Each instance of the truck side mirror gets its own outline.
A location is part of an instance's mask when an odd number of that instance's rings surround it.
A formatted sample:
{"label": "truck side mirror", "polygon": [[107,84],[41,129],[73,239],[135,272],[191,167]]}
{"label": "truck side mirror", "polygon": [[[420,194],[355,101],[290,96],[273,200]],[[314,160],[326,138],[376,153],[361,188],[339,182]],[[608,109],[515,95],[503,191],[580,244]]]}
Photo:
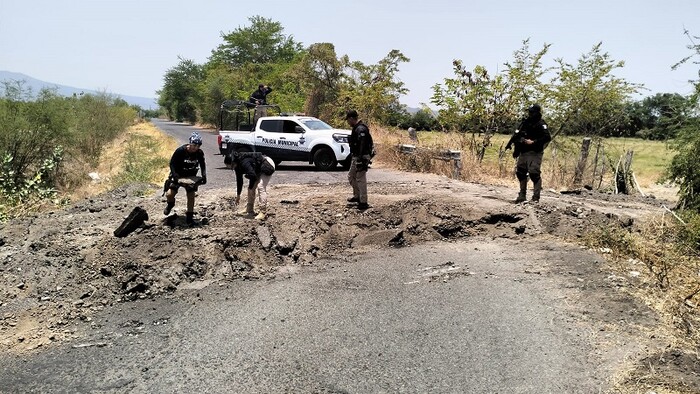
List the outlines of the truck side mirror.
{"label": "truck side mirror", "polygon": [[305,133],[305,129],[301,126],[297,125],[296,127],[295,125],[295,132],[300,133]]}

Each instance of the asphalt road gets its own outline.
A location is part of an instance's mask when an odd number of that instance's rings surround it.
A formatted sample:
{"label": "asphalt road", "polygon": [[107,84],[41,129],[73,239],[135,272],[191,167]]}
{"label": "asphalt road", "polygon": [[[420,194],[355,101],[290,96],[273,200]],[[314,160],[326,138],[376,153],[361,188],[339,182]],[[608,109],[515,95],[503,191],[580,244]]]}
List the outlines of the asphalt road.
{"label": "asphalt road", "polygon": [[[594,264],[598,257],[575,246],[547,241],[472,238],[462,242],[442,242],[388,250],[378,253],[316,262],[313,267],[287,268],[269,280],[202,283],[201,288],[179,290],[169,298],[132,302],[102,312],[81,339],[22,356],[0,355],[0,393],[34,392],[235,393],[595,393],[606,390],[611,360],[590,341],[592,327],[579,321],[572,308],[575,277],[548,272],[546,266],[572,261]],[[320,173],[300,165],[282,166],[273,178],[277,182],[346,182],[344,171]],[[185,142],[193,127],[158,121],[156,125]],[[230,181],[230,171],[220,171],[210,165],[208,188]],[[215,136],[204,137],[208,163],[223,162],[215,152]],[[465,267],[466,274],[435,280],[435,274],[449,272],[451,266]],[[374,177],[393,176],[374,169]]]}

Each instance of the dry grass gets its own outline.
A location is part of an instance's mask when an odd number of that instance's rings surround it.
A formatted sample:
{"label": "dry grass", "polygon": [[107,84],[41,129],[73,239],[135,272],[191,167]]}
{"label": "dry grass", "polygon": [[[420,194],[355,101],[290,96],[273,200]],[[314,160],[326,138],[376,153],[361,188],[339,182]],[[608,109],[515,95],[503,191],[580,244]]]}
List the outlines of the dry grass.
{"label": "dry grass", "polygon": [[[130,127],[128,131],[104,148],[97,167],[89,170],[84,168],[81,173],[86,182],[71,194],[71,199],[80,199],[105,192],[113,188],[117,179],[124,170],[127,156],[130,146],[130,141],[140,138],[147,138],[154,141],[155,151],[153,155],[168,161],[172,153],[177,147],[176,141],[163,133],[150,123],[144,122]],[[156,184],[162,183],[168,174],[169,170],[166,166],[156,172],[150,181]],[[100,180],[90,180],[88,175],[91,171],[98,174]]]}
{"label": "dry grass", "polygon": [[[668,213],[648,219],[636,232],[618,228],[604,228],[590,231],[583,240],[587,245],[597,250],[606,250],[611,252],[611,268],[616,276],[628,279],[629,285],[626,289],[656,313],[660,324],[642,330],[645,338],[654,338],[657,347],[655,351],[678,350],[697,358],[697,351],[700,340],[700,260],[697,251],[683,246],[679,239],[679,233],[685,225]],[[618,393],[689,393],[694,391],[688,388],[674,376],[654,374],[655,365],[638,365],[639,360],[635,358],[616,378],[615,387]],[[659,356],[654,354],[655,348],[650,348],[650,355]]]}
{"label": "dry grass", "polygon": [[[510,135],[495,135],[485,144],[483,135],[462,133],[420,132],[418,142],[411,141],[406,131],[373,126],[372,132],[379,151],[378,160],[387,165],[407,171],[426,172],[450,176],[455,174],[453,162],[447,162],[439,159],[440,153],[449,150],[461,151],[461,170],[458,179],[471,182],[502,185],[515,185],[515,162],[510,151],[503,151]],[[642,192],[673,201],[677,199],[677,186],[657,184],[674,154],[664,142],[616,138],[593,141],[582,183],[603,191],[614,189],[614,170],[618,160],[629,150],[635,151],[632,169]],[[559,137],[545,149],[542,171],[545,188],[559,190],[571,188],[580,154],[582,139],[577,137]],[[400,153],[396,147],[400,144],[416,145],[416,152],[411,155]]]}

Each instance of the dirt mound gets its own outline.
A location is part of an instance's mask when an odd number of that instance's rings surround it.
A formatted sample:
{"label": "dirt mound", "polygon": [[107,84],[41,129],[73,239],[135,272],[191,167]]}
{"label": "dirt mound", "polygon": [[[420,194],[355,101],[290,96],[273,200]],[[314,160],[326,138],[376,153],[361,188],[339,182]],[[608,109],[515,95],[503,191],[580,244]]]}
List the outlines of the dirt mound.
{"label": "dirt mound", "polygon": [[[442,177],[432,183],[423,180],[370,185],[371,208],[362,212],[344,202],[347,188],[344,184],[278,185],[272,189],[270,212],[263,221],[240,216],[232,206],[233,192],[223,189],[202,190],[197,201],[196,226],[185,225],[183,197],[179,199],[173,214],[166,218],[161,214],[164,204],[154,185],[147,196],[141,196],[145,185],[134,185],[79,202],[65,209],[9,222],[2,226],[0,243],[0,346],[6,349],[29,349],[73,336],[76,322],[90,323],[93,312],[127,301],[166,294],[183,287],[194,287],[221,280],[269,278],[275,276],[281,266],[312,264],[318,259],[343,259],[353,254],[389,247],[399,247],[430,241],[449,241],[477,235],[499,237],[528,237],[541,234],[578,236],[595,225],[633,226],[637,218],[650,210],[649,202],[626,199],[607,202],[592,195],[563,196],[548,191],[540,204],[512,204],[512,190],[449,181]],[[113,232],[135,207],[142,207],[151,219],[127,237],[115,237]]]}

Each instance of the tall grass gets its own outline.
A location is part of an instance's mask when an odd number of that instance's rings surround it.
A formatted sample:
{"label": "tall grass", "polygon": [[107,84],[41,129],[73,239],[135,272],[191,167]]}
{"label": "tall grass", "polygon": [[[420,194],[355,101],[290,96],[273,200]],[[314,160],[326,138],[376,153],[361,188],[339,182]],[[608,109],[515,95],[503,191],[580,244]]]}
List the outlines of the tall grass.
{"label": "tall grass", "polygon": [[[515,160],[511,155],[512,151],[503,151],[510,136],[497,134],[485,142],[484,135],[464,133],[422,132],[418,134],[418,141],[411,141],[406,131],[373,126],[372,131],[375,142],[378,146],[380,155],[378,159],[385,163],[404,170],[434,173],[449,176],[454,175],[454,164],[440,159],[440,153],[449,150],[461,151],[461,164],[460,179],[464,181],[499,184],[513,183]],[[583,184],[604,190],[613,188],[615,166],[621,157],[629,150],[634,151],[632,169],[640,185],[647,187],[659,181],[673,156],[673,151],[663,142],[624,138],[593,139],[584,173]],[[542,170],[545,187],[559,189],[572,187],[580,156],[582,137],[559,137],[551,142],[545,151]],[[416,145],[415,153],[409,155],[400,153],[396,147],[400,144]]]}
{"label": "tall grass", "polygon": [[673,338],[695,349],[700,342],[700,314],[697,309],[700,305],[700,278],[697,273],[700,268],[700,215],[685,213],[683,222],[668,214],[662,214],[648,219],[634,231],[617,227],[600,227],[587,232],[583,240],[586,245],[595,249],[604,248],[612,254],[614,267],[618,275],[625,277],[632,276],[638,278],[637,293],[645,302],[659,314],[666,327],[672,327],[674,331]]}
{"label": "tall grass", "polygon": [[78,199],[97,194],[131,183],[141,183],[144,187],[144,194],[152,184],[161,184],[169,172],[168,163],[173,152],[177,147],[176,141],[159,130],[149,122],[141,122],[130,127],[127,132],[122,134],[109,144],[104,147],[98,163],[91,171],[97,173],[99,179],[84,185],[71,193],[72,199]]}
{"label": "tall grass", "polygon": [[168,159],[157,155],[159,148],[158,141],[152,137],[146,135],[134,134],[130,134],[128,139],[126,152],[123,158],[123,162],[124,166],[121,171],[112,181],[113,186],[118,187],[130,183],[151,183],[159,172],[168,166]]}

